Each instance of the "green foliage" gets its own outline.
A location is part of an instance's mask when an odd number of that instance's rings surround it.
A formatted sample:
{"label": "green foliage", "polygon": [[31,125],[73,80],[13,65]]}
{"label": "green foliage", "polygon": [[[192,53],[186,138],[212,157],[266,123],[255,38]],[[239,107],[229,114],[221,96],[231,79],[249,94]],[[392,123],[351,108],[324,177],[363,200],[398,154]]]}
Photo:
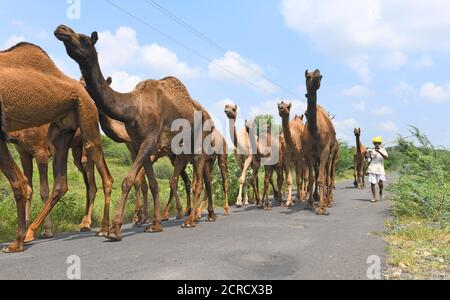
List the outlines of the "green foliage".
{"label": "green foliage", "polygon": [[170,160],[167,158],[165,158],[158,161],[158,162],[154,164],[154,170],[155,174],[158,179],[169,180],[170,180],[173,174],[174,169],[172,165]]}
{"label": "green foliage", "polygon": [[270,115],[260,115],[255,118],[256,131],[258,135],[259,135],[261,127],[264,124],[271,124],[272,128],[272,132],[276,135],[277,135],[282,132],[282,127],[278,124],[276,122],[274,116]]}
{"label": "green foliage", "polygon": [[412,132],[417,135],[417,140],[421,146],[417,147],[412,143],[400,138],[398,150],[400,152],[399,159],[401,162],[400,177],[390,188],[394,202],[394,212],[397,217],[419,217],[434,222],[446,224],[450,223],[450,171],[449,167],[450,161],[450,155],[448,151],[439,150],[435,150],[427,138],[415,128]]}
{"label": "green foliage", "polygon": [[347,143],[343,141],[339,141],[340,147],[340,159],[337,166],[337,176],[342,176],[352,170],[353,170],[354,166],[354,149],[350,147],[349,147],[348,143]]}

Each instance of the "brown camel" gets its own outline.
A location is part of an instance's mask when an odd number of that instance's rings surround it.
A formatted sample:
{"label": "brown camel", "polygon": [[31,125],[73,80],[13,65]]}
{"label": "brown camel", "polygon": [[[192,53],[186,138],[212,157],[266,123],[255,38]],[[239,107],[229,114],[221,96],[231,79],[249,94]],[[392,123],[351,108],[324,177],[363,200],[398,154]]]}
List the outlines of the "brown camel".
{"label": "brown camel", "polygon": [[105,163],[98,124],[98,117],[96,108],[92,100],[82,86],[76,81],[64,75],[40,47],[27,43],[20,43],[5,51],[0,52],[0,108],[2,139],[0,143],[0,168],[10,183],[15,195],[18,213],[18,229],[15,242],[4,249],[5,252],[19,252],[24,250],[23,244],[25,235],[26,223],[26,202],[32,192],[27,179],[15,163],[6,145],[6,141],[9,132],[17,131],[40,126],[51,123],[49,130],[55,149],[55,156],[53,164],[54,188],[43,209],[27,232],[25,240],[30,241],[34,239],[34,233],[44,221],[52,209],[67,191],[67,161],[68,151],[76,129],[80,127],[83,144],[83,162],[87,162],[87,156],[94,162],[102,178],[105,195],[105,213],[101,229],[107,230],[109,223],[109,214],[108,210],[113,180]]}
{"label": "brown camel", "polygon": [[[131,93],[117,93],[107,83],[101,72],[95,47],[99,35],[95,31],[89,36],[75,33],[71,28],[61,25],[55,30],[55,36],[64,43],[68,55],[78,63],[86,82],[89,93],[99,108],[110,117],[124,123],[137,155],[131,171],[123,181],[121,200],[109,234],[108,238],[114,241],[120,241],[125,205],[131,188],[141,168],[145,168],[154,202],[154,217],[152,223],[145,231],[150,232],[162,232],[159,192],[158,183],[155,176],[150,156],[155,155],[158,149],[170,147],[172,139],[180,133],[172,130],[173,121],[180,120],[187,121],[191,128],[196,128],[194,122],[195,108],[186,87],[177,79],[173,77],[168,77],[161,80],[149,80],[139,83]],[[203,189],[203,174],[206,156],[203,152],[196,148],[191,150],[194,154],[194,181],[193,185],[194,197],[194,207],[197,207],[198,201]],[[193,208],[189,217],[183,224],[184,228],[195,228],[195,212]],[[200,132],[201,140],[204,140],[205,132]],[[190,135],[195,136],[193,130]]]}
{"label": "brown camel", "polygon": [[354,184],[355,188],[364,189],[365,187],[365,173],[366,161],[367,149],[364,144],[361,143],[361,128],[354,128],[354,134],[356,138],[356,146],[354,154],[354,180],[355,178]]}
{"label": "brown camel", "polygon": [[[236,105],[230,104],[225,106],[225,113],[230,121],[229,124],[229,129],[234,146],[234,153],[236,162],[241,169],[240,186],[236,207],[241,207],[249,204],[248,193],[248,186],[249,184],[246,179],[248,169],[251,168],[253,172],[249,182],[253,189],[253,197],[255,198],[258,205],[260,204],[258,181],[257,182],[260,163],[257,159],[256,152],[256,140],[254,140],[252,145],[250,137],[251,134],[255,136],[254,129],[254,123],[251,121],[246,121],[245,127],[238,136],[237,134],[236,123],[238,106]],[[244,193],[244,204],[243,200],[242,193]]]}
{"label": "brown camel", "polygon": [[[222,177],[222,185],[225,198],[224,215],[229,215],[230,213],[228,199],[228,172],[227,163],[228,161],[227,146],[226,142],[223,136],[217,131],[209,113],[201,104],[194,100],[192,100],[195,110],[203,113],[203,119],[210,121],[210,125],[212,130],[210,137],[209,153],[206,158],[203,175],[205,184],[205,191],[202,202],[196,211],[197,219],[201,219],[203,208],[208,200],[208,222],[213,222],[217,219],[213,208],[212,189],[212,180],[215,161],[218,161]],[[184,171],[188,163],[192,162],[194,157],[191,155],[178,155],[175,159],[174,165],[175,169],[171,182],[171,195],[168,203],[163,215],[168,217],[168,213],[173,196],[177,199],[177,207],[179,214],[181,209],[178,209],[179,197],[177,190],[178,184],[179,171],[182,170]],[[188,197],[186,212],[186,214],[190,214],[192,209],[189,197]]]}
{"label": "brown camel", "polygon": [[[308,121],[302,135],[302,145],[306,161],[309,171],[309,186],[308,190],[311,191],[308,203],[306,209],[314,209],[314,196],[319,202],[319,208],[315,210],[318,215],[328,215],[327,208],[331,202],[332,187],[333,183],[331,178],[333,173],[333,159],[337,159],[336,150],[338,149],[335,129],[328,114],[322,107],[317,104],[317,92],[320,88],[321,84],[322,76],[319,70],[312,72],[305,72],[307,90],[308,94],[306,95],[308,100],[307,117]],[[311,193],[314,182],[316,187],[315,194]]]}
{"label": "brown camel", "polygon": [[[284,166],[284,154],[286,146],[286,142],[282,133],[276,138],[273,137],[271,121],[265,124],[261,124],[260,135],[257,144],[257,155],[259,160],[264,166],[265,173],[264,188],[263,194],[259,208],[263,208],[266,210],[271,210],[271,205],[269,199],[269,191],[270,185],[272,186],[275,198],[281,206],[283,200],[282,197],[282,190],[284,178],[283,176]],[[277,184],[278,188],[276,188],[273,182],[273,174],[277,173]]]}
{"label": "brown camel", "polygon": [[[41,198],[44,203],[47,201],[49,194],[48,171],[48,159],[55,154],[50,152],[54,147],[48,139],[49,124],[42,126],[9,133],[9,142],[14,144],[19,154],[24,174],[27,177],[30,187],[33,188],[32,180],[33,178],[33,159],[36,160],[39,172],[40,182],[40,192]],[[97,188],[95,183],[94,166],[89,160],[86,164],[86,168],[83,167],[83,148],[81,136],[81,132],[77,130],[70,145],[74,160],[75,165],[83,175],[86,188],[86,196],[87,202],[85,215],[80,226],[80,231],[91,231],[91,219],[94,201],[96,196]],[[49,238],[53,237],[50,215],[45,218],[44,232],[40,236],[40,238]],[[30,216],[30,210],[32,194],[30,194],[30,199],[27,199],[26,208],[26,223],[29,224]]]}
{"label": "brown camel", "polygon": [[306,179],[304,175],[306,169],[303,155],[303,151],[301,141],[301,136],[304,129],[303,116],[297,116],[290,122],[290,111],[292,107],[292,103],[286,104],[288,103],[281,102],[278,106],[279,113],[282,120],[283,132],[286,143],[286,146],[284,154],[284,168],[287,172],[288,196],[286,204],[287,207],[292,206],[292,190],[293,182],[291,168],[291,164],[295,165],[297,189],[297,202],[300,203],[306,196]]}

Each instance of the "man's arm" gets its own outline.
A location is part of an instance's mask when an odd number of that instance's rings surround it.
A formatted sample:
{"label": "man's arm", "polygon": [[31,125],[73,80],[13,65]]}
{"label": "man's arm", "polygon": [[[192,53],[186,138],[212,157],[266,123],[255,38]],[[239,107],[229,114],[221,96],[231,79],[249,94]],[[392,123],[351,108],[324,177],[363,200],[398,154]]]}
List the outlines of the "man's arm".
{"label": "man's arm", "polygon": [[388,160],[389,157],[387,151],[383,149],[377,149],[379,150],[375,150],[384,158],[382,159]]}

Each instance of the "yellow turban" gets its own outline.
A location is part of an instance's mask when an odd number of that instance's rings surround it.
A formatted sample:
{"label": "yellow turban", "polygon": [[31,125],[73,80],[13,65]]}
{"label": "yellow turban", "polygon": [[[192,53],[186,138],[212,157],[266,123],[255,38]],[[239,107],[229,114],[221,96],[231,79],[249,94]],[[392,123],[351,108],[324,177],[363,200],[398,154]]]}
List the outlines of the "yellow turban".
{"label": "yellow turban", "polygon": [[381,137],[377,137],[373,138],[373,143],[381,143],[382,145],[383,141],[383,138]]}

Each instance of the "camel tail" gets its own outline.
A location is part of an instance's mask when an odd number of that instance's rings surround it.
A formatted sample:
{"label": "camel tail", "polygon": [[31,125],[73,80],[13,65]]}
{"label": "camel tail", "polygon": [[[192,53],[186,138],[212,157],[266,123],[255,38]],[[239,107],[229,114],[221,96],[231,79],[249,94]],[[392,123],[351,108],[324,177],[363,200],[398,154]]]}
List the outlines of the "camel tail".
{"label": "camel tail", "polygon": [[6,120],[6,111],[4,105],[2,96],[0,94],[0,140],[6,141],[7,137]]}

